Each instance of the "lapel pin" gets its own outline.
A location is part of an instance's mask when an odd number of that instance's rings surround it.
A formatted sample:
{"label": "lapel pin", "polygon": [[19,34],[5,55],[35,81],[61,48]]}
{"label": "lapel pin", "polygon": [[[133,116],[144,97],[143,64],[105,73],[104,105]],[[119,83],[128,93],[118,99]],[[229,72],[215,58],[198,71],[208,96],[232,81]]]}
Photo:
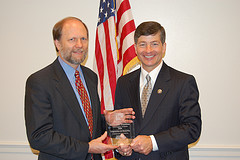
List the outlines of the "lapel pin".
{"label": "lapel pin", "polygon": [[162,92],[162,89],[158,89],[157,92],[159,94],[163,93]]}

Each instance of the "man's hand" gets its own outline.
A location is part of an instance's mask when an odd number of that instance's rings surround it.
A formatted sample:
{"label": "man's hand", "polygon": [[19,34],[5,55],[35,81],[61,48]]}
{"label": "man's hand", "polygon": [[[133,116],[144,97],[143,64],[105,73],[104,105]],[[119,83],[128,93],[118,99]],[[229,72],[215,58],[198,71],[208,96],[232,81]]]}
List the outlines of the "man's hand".
{"label": "man's hand", "polygon": [[142,154],[147,155],[152,151],[153,147],[152,142],[150,136],[142,135],[140,135],[135,138],[133,140],[130,146],[131,146],[134,151],[137,152],[141,153]]}
{"label": "man's hand", "polygon": [[115,146],[108,144],[103,144],[105,143],[101,142],[107,138],[107,132],[105,132],[102,136],[89,142],[89,148],[88,153],[93,153],[97,154],[104,153],[110,150],[116,149],[119,146]]}
{"label": "man's hand", "polygon": [[119,153],[123,156],[131,156],[132,152],[132,149],[130,145],[120,145],[117,149],[118,153]]}
{"label": "man's hand", "polygon": [[123,109],[111,111],[104,110],[104,114],[107,124],[111,126],[115,126],[125,123],[133,123],[133,121],[131,120],[135,119],[135,113],[132,108],[126,108],[124,109]]}

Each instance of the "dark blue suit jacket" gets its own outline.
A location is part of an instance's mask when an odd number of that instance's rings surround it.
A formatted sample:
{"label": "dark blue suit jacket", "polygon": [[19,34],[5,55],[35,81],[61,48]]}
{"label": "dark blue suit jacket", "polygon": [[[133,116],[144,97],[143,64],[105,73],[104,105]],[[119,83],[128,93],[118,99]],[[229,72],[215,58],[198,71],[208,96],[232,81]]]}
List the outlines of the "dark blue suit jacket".
{"label": "dark blue suit jacket", "polygon": [[[78,160],[90,160],[91,156],[87,153],[89,147],[88,143],[91,139],[88,127],[75,94],[67,77],[58,60],[56,59],[53,63],[41,70],[31,75],[26,82],[25,105],[25,117],[28,140],[32,148],[40,151],[39,156],[39,160],[61,160],[65,159]],[[95,73],[89,69],[83,66],[81,66],[86,83],[90,96],[93,114],[93,139],[100,136],[102,134],[102,130],[100,104],[97,89],[97,77]],[[101,159],[101,155],[94,155],[95,160]]]}
{"label": "dark blue suit jacket", "polygon": [[157,77],[145,114],[144,119],[142,118],[139,88],[140,69],[137,70],[118,79],[115,97],[115,109],[132,107],[134,109],[136,118],[134,122],[136,135],[154,135],[158,145],[159,151],[153,151],[147,156],[135,152],[129,157],[122,157],[119,159],[127,159],[132,160],[136,159],[147,160],[158,160],[162,159],[173,160],[185,160],[189,159],[188,150],[188,144],[192,143],[199,138],[201,130],[201,118],[200,107],[198,102],[199,94],[196,82],[193,76],[178,71],[168,66],[163,61],[163,65]]}

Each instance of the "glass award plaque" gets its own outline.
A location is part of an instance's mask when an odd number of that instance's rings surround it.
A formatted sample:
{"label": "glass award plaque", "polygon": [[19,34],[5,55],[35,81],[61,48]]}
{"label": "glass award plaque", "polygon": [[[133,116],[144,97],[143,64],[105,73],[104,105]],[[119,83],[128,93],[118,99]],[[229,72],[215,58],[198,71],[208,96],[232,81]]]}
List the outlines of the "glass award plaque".
{"label": "glass award plaque", "polygon": [[[129,145],[132,141],[132,140],[135,136],[134,123],[122,123],[124,124],[119,124],[115,126],[111,126],[107,124],[107,131],[108,135],[110,138],[108,142],[110,144],[119,146],[120,145]],[[117,124],[117,120],[118,121],[122,118],[124,118],[124,115],[122,113],[118,113],[114,118],[115,118],[115,124]]]}

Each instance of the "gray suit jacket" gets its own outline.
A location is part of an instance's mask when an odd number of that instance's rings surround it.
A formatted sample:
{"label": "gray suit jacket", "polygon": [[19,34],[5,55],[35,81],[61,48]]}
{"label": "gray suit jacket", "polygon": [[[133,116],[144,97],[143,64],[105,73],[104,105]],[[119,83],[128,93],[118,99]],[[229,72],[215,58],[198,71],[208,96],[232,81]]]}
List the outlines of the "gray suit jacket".
{"label": "gray suit jacket", "polygon": [[159,73],[154,86],[152,92],[145,114],[144,119],[142,118],[139,88],[140,69],[137,70],[118,79],[115,97],[115,109],[132,107],[134,109],[136,118],[134,122],[136,135],[154,135],[159,149],[158,151],[152,151],[148,156],[134,152],[131,157],[122,157],[119,159],[127,159],[131,160],[135,159],[148,160],[157,160],[162,159],[173,160],[185,160],[189,159],[188,150],[188,144],[192,143],[199,138],[201,130],[201,118],[200,107],[198,101],[199,95],[196,82],[193,76],[180,72],[168,66],[163,61],[163,65]]}
{"label": "gray suit jacket", "polygon": [[[39,158],[41,160],[61,160],[65,159],[78,160],[90,160],[91,156],[88,152],[89,147],[88,143],[91,139],[88,127],[75,94],[67,77],[58,60],[56,59],[53,63],[41,70],[33,74],[28,78],[26,83],[25,104],[25,119],[28,139],[31,146],[33,148],[40,151]],[[100,136],[102,133],[102,127],[100,107],[100,103],[97,91],[97,77],[95,73],[89,69],[83,66],[81,66],[85,79],[90,96],[93,114],[93,139]],[[94,159],[101,159],[101,155],[94,155]]]}

